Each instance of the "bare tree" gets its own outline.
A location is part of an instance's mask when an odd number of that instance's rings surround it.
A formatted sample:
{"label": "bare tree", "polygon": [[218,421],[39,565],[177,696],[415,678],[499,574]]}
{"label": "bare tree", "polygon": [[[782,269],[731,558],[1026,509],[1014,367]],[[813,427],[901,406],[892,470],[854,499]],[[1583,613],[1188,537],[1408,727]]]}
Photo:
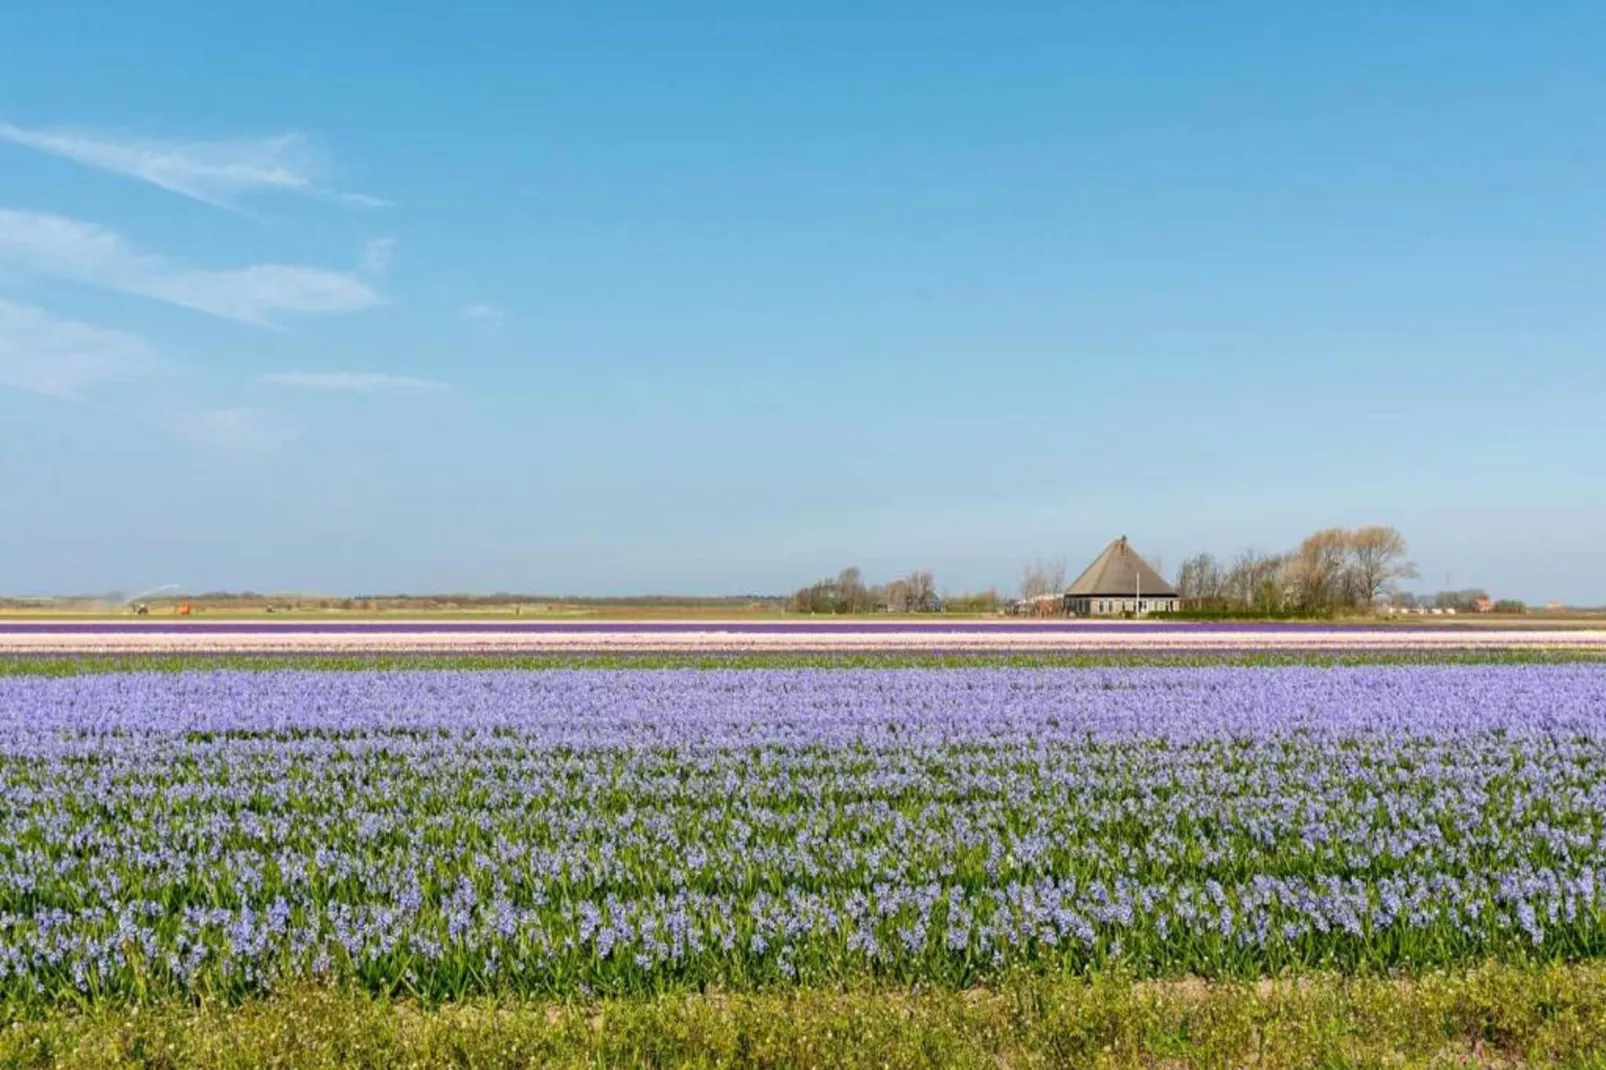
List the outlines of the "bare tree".
{"label": "bare tree", "polygon": [[1304,609],[1327,608],[1346,600],[1346,567],[1349,555],[1349,532],[1337,527],[1319,531],[1307,537],[1295,552],[1289,563],[1289,575],[1299,606]]}
{"label": "bare tree", "polygon": [[866,586],[860,569],[853,567],[841,571],[835,578],[822,580],[796,592],[791,600],[791,606],[796,612],[819,613],[865,613],[884,607],[892,611],[933,610],[938,604],[933,574],[928,571],[918,571],[882,586]]}
{"label": "bare tree", "polygon": [[1251,608],[1266,611],[1280,611],[1283,601],[1284,573],[1288,559],[1283,555],[1269,554],[1253,549],[1246,549],[1239,554],[1228,569],[1223,580],[1222,595],[1225,600],[1247,609]]}
{"label": "bare tree", "polygon": [[1251,549],[1242,550],[1227,568],[1223,576],[1222,589],[1222,598],[1229,603],[1245,606],[1250,604],[1255,584],[1250,576],[1258,556],[1257,552]]}
{"label": "bare tree", "polygon": [[1179,598],[1193,606],[1205,606],[1219,604],[1226,600],[1227,577],[1219,563],[1213,556],[1207,553],[1201,553],[1191,558],[1185,559],[1179,569],[1177,584]]}
{"label": "bare tree", "polygon": [[855,613],[868,611],[872,606],[872,597],[870,591],[863,582],[861,570],[857,567],[850,567],[841,571],[837,579],[838,595],[840,603],[839,612]]}
{"label": "bare tree", "polygon": [[1416,578],[1419,573],[1414,563],[1406,559],[1407,545],[1403,535],[1396,528],[1373,525],[1349,533],[1349,573],[1355,605],[1370,607],[1385,588],[1396,580]]}
{"label": "bare tree", "polygon": [[1021,583],[1021,598],[1029,600],[1043,595],[1062,593],[1065,588],[1066,565],[1064,558],[1052,560],[1039,559],[1024,567]]}
{"label": "bare tree", "polygon": [[933,573],[929,571],[915,571],[907,575],[902,582],[907,586],[910,594],[911,608],[920,611],[927,611],[935,608],[937,599]]}
{"label": "bare tree", "polygon": [[1225,567],[1204,553],[1184,561],[1177,580],[1180,597],[1194,605],[1235,606],[1266,614],[1280,614],[1292,609],[1323,611],[1344,607],[1368,608],[1397,580],[1417,577],[1416,566],[1406,559],[1406,542],[1394,527],[1370,526],[1351,531],[1337,526],[1308,535],[1292,553],[1279,555],[1247,549]]}

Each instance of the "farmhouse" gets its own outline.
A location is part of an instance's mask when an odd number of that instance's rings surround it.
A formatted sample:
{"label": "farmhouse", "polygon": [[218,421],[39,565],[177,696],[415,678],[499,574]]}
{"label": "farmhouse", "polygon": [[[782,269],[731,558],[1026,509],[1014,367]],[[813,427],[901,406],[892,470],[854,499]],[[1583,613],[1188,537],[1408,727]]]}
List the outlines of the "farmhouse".
{"label": "farmhouse", "polygon": [[1129,614],[1144,616],[1157,612],[1175,612],[1179,604],[1177,591],[1155,570],[1132,549],[1126,537],[1122,536],[1110,543],[1067,590],[1064,597],[1067,612],[1080,616],[1093,616]]}

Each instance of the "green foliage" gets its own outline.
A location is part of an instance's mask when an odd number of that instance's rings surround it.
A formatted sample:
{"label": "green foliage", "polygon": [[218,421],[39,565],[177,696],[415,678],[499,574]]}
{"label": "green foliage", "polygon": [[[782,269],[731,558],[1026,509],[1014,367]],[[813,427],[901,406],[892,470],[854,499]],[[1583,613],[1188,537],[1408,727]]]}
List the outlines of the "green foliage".
{"label": "green foliage", "polygon": [[13,1022],[0,1033],[0,1067],[239,1069],[259,1067],[344,1068],[678,1066],[771,1067],[926,1067],[1375,1066],[1596,1066],[1606,1045],[1606,966],[1593,964],[1499,967],[1398,979],[1364,979],[1319,975],[1239,984],[1135,983],[1112,973],[1081,980],[1020,977],[985,991],[784,988],[765,992],[684,994],[560,1004],[472,1000],[433,1008],[312,987],[240,1005],[168,1003],[79,1014],[65,1010]]}
{"label": "green foliage", "polygon": [[1002,601],[995,589],[979,592],[970,592],[947,596],[943,604],[944,611],[953,614],[994,614],[1000,609]]}

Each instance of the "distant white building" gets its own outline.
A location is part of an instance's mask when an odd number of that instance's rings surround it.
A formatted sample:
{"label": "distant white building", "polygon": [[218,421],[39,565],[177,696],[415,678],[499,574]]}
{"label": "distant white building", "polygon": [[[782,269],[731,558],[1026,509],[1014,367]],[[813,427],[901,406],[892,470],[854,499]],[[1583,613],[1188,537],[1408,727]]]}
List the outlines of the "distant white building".
{"label": "distant white building", "polygon": [[1179,607],[1178,592],[1131,548],[1126,537],[1122,536],[1110,543],[1067,590],[1064,597],[1067,611],[1077,616],[1101,616],[1130,614],[1139,616],[1176,611]]}

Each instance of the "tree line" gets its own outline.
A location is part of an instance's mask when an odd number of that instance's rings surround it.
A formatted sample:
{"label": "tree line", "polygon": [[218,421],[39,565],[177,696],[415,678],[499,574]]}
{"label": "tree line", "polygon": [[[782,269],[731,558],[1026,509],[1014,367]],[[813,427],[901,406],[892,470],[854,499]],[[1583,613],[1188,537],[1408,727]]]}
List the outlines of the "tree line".
{"label": "tree line", "polygon": [[841,571],[836,577],[824,579],[798,590],[793,596],[791,608],[798,612],[815,613],[865,613],[880,610],[895,612],[935,611],[941,606],[931,571],[915,571],[884,584],[876,585],[865,584],[859,567],[849,567]]}
{"label": "tree line", "polygon": [[933,572],[918,570],[881,584],[867,584],[858,566],[841,570],[838,575],[801,588],[790,598],[789,607],[794,613],[837,614],[883,612],[993,612],[999,607],[1000,599],[994,590],[954,595],[938,595]]}
{"label": "tree line", "polygon": [[1396,528],[1374,525],[1351,530],[1339,527],[1323,529],[1305,538],[1295,549],[1277,554],[1247,548],[1228,562],[1203,552],[1182,562],[1177,579],[1177,589],[1185,610],[1243,612],[1263,615],[1310,614],[1369,609],[1399,581],[1417,577],[1417,567],[1407,557],[1407,542]]}
{"label": "tree line", "polygon": [[1028,601],[1044,595],[1061,594],[1066,590],[1067,582],[1066,564],[1064,558],[1052,559],[1037,559],[1024,567],[1020,584],[1020,598]]}
{"label": "tree line", "polygon": [[[1417,566],[1409,558],[1407,541],[1398,529],[1378,524],[1355,528],[1329,527],[1309,535],[1291,550],[1276,553],[1247,548],[1229,560],[1202,553],[1182,561],[1175,583],[1184,611],[1207,615],[1282,616],[1327,616],[1335,613],[1372,611],[1384,597],[1400,608],[1437,608],[1468,612],[1483,608],[1504,613],[1525,612],[1524,604],[1514,600],[1490,602],[1485,590],[1473,588],[1417,596],[1400,590],[1400,582],[1419,577]],[[833,614],[884,612],[995,612],[1003,604],[995,589],[974,594],[939,596],[931,571],[916,571],[882,584],[867,584],[859,568],[853,567],[795,591],[787,607],[798,613]],[[1019,586],[1021,600],[1063,594],[1068,583],[1065,559],[1039,559],[1023,567]],[[1161,572],[1159,559],[1150,558],[1150,564]]]}
{"label": "tree line", "polygon": [[1397,593],[1392,600],[1393,604],[1402,609],[1420,610],[1427,609],[1454,610],[1459,613],[1480,611],[1486,607],[1492,612],[1504,614],[1518,614],[1527,612],[1526,602],[1515,599],[1493,600],[1485,589],[1479,588],[1444,590],[1430,594]]}

